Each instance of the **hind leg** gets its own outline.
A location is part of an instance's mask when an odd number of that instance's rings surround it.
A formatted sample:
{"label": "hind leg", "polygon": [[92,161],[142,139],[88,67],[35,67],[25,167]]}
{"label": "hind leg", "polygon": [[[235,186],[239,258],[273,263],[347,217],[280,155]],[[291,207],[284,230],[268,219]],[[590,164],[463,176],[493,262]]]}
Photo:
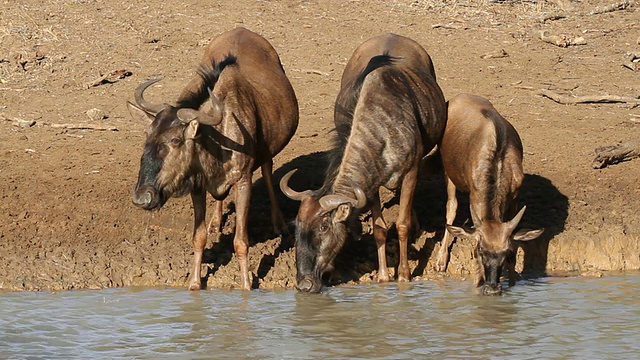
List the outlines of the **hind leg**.
{"label": "hind leg", "polygon": [[[443,272],[446,270],[450,255],[449,251],[454,238],[450,232],[445,227],[445,231],[438,254],[435,267],[437,271]],[[446,176],[447,188],[446,219],[446,225],[452,225],[455,218],[458,205],[456,194],[456,188],[452,181]]]}
{"label": "hind leg", "polygon": [[271,217],[273,229],[275,234],[280,234],[287,233],[287,228],[284,219],[277,201],[276,196],[273,185],[272,173],[273,163],[271,158],[261,166],[262,175],[265,182],[270,200],[271,210]]}

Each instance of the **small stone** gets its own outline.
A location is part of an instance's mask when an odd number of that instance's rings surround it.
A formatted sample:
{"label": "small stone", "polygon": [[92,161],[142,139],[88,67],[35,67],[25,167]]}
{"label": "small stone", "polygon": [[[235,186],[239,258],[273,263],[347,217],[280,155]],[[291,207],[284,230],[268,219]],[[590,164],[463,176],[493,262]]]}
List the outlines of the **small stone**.
{"label": "small stone", "polygon": [[97,108],[93,108],[86,111],[86,115],[93,121],[97,121],[102,120],[107,118],[107,117],[103,111]]}

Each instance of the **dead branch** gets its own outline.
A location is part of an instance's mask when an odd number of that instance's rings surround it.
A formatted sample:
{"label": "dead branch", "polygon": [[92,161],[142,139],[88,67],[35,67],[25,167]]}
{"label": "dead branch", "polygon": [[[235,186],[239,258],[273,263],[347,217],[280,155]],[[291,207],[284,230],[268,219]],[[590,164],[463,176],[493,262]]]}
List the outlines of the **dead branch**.
{"label": "dead branch", "polygon": [[330,76],[330,74],[326,72],[321,71],[316,69],[290,69],[290,71],[299,72],[310,74],[312,74],[324,76]]}
{"label": "dead branch", "polygon": [[104,126],[88,124],[70,124],[68,123],[64,124],[46,123],[42,123],[53,128],[60,128],[72,130],[85,130],[108,131],[119,131],[117,127],[111,126]]}
{"label": "dead branch", "polygon": [[432,24],[431,26],[433,29],[440,28],[455,30],[461,30],[459,29],[465,30],[469,28],[465,25],[453,25],[457,22],[453,21],[452,21],[448,23],[442,23]]}
{"label": "dead branch", "polygon": [[596,156],[592,163],[592,167],[595,169],[600,169],[606,167],[607,165],[621,163],[619,162],[628,161],[640,157],[640,141],[631,142],[599,147],[595,149]]}
{"label": "dead branch", "polygon": [[104,84],[117,82],[119,80],[132,75],[132,72],[125,70],[114,70],[105,75],[102,75],[96,79],[92,81],[88,82],[84,84],[84,88],[87,89],[98,86]]}
{"label": "dead branch", "polygon": [[561,104],[570,104],[593,103],[625,103],[640,104],[640,99],[631,97],[627,97],[611,95],[599,95],[577,96],[571,96],[559,94],[547,89],[540,89],[539,94]]}
{"label": "dead branch", "polygon": [[638,53],[632,53],[628,54],[627,58],[625,63],[622,64],[622,66],[627,68],[633,71],[639,71],[640,69],[640,52]]}
{"label": "dead branch", "polygon": [[574,9],[573,5],[572,5],[570,0],[548,0],[546,1],[552,3],[555,5],[561,10],[564,11],[569,11]]}
{"label": "dead branch", "polygon": [[7,117],[3,114],[0,114],[0,120],[2,120],[7,121],[12,123],[12,125],[22,127],[31,127],[35,125],[37,121],[33,120],[26,120],[18,118],[11,118]]}
{"label": "dead branch", "polygon": [[586,45],[586,40],[580,36],[572,38],[568,37],[564,35],[549,35],[547,30],[541,30],[537,32],[538,37],[543,41],[560,47],[565,47],[579,45]]}
{"label": "dead branch", "polygon": [[624,10],[630,5],[628,0],[624,0],[617,3],[610,4],[602,7],[597,8],[585,14],[588,15],[594,15],[606,13],[620,10]]}
{"label": "dead branch", "polygon": [[480,57],[483,59],[489,59],[500,58],[509,57],[509,55],[504,49],[500,49],[483,55]]}
{"label": "dead branch", "polygon": [[543,17],[539,20],[544,23],[548,21],[553,21],[558,20],[565,19],[567,16],[563,14],[551,14]]}

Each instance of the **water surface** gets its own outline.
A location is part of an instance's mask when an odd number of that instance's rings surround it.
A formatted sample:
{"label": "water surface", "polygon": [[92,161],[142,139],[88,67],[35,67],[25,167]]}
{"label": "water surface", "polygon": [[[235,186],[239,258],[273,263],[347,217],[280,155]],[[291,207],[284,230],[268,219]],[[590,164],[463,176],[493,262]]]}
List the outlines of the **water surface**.
{"label": "water surface", "polygon": [[195,292],[172,288],[124,288],[95,291],[16,293],[0,293],[0,359],[101,359],[124,358],[148,359],[283,358],[347,358],[356,359],[379,358],[398,359],[421,358],[464,359],[638,359],[640,352],[640,275],[593,278],[568,277],[523,281],[498,298],[475,295],[470,284],[453,281],[401,284],[345,286],[325,289],[321,295],[300,294],[294,291],[232,291],[210,290]]}

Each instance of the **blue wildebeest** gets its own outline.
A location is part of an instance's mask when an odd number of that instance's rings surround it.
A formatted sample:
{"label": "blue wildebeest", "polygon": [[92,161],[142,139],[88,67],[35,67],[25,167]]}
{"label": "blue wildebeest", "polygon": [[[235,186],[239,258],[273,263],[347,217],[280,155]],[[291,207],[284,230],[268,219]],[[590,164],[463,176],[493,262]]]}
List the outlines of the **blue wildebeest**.
{"label": "blue wildebeest", "polygon": [[358,214],[370,206],[378,254],[378,282],[389,281],[385,247],[388,226],[382,216],[379,192],[381,186],[391,189],[401,188],[399,215],[396,222],[400,247],[400,259],[397,276],[399,281],[408,281],[410,277],[407,250],[412,217],[412,202],[417,180],[420,159],[436,147],[442,136],[446,120],[446,104],[441,90],[437,83],[431,59],[427,52],[414,40],[394,34],[385,34],[367,40],[357,48],[347,64],[341,80],[341,89],[336,99],[334,117],[336,128],[335,146],[330,152],[330,160],[323,186],[318,190],[294,191],[287,184],[295,169],[283,177],[280,183],[281,190],[290,198],[301,201],[296,220],[296,245],[297,289],[307,292],[319,292],[322,285],[322,274],[333,270],[333,262],[349,235],[360,236]]}
{"label": "blue wildebeest", "polygon": [[217,199],[213,218],[219,230],[222,213],[222,202],[235,184],[236,227],[233,244],[240,267],[242,288],[250,290],[251,284],[248,268],[248,214],[252,185],[252,173],[260,166],[271,201],[272,223],[277,234],[285,229],[285,224],[276,200],[272,182],[272,158],[282,150],[292,137],[297,127],[299,115],[296,97],[275,50],[266,39],[246,29],[237,28],[215,37],[206,49],[196,77],[182,91],[175,105],[149,103],[142,97],[145,89],[160,79],[150,80],[140,85],[135,92],[136,104],[128,103],[129,110],[133,117],[149,122],[138,178],[132,198],[136,205],[146,210],[160,209],[170,197],[182,196],[190,193],[194,209],[194,224],[193,239],[194,247],[193,268],[189,282],[189,290],[201,289],[201,261],[207,238],[207,229],[205,224],[206,192]]}
{"label": "blue wildebeest", "polygon": [[[447,124],[440,148],[447,184],[446,229],[437,258],[436,270],[445,271],[449,257],[449,249],[454,237],[473,239],[475,246],[475,275],[474,284],[482,287],[482,292],[487,295],[501,294],[500,279],[502,270],[505,266],[509,273],[509,285],[513,286],[515,282],[515,250],[512,240],[524,241],[536,239],[544,230],[523,230],[513,233],[525,212],[526,206],[517,211],[517,195],[524,178],[522,163],[523,151],[521,140],[514,127],[500,115],[488,100],[475,95],[461,94],[448,101],[448,117]],[[456,190],[469,193],[470,211],[474,228],[452,226],[457,209]]]}

